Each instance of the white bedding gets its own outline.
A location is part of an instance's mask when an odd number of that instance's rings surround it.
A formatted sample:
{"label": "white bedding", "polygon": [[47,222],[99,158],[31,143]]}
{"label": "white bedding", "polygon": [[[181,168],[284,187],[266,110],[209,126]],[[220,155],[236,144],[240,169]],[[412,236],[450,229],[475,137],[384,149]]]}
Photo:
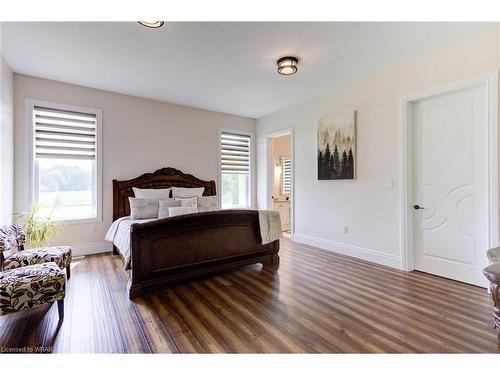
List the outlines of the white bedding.
{"label": "white bedding", "polygon": [[130,235],[131,225],[137,223],[144,223],[158,219],[151,219],[133,220],[128,216],[119,218],[119,219],[113,222],[105,237],[105,240],[113,243],[123,257],[125,261],[125,269],[129,270],[130,266],[131,242],[130,244],[131,237]]}

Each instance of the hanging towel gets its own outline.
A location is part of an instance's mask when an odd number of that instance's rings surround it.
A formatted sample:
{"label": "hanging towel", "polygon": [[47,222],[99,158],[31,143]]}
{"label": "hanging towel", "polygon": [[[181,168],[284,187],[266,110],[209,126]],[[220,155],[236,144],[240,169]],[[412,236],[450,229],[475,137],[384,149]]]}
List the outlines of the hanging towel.
{"label": "hanging towel", "polygon": [[259,210],[259,223],[262,241],[262,244],[267,244],[282,238],[282,229],[279,211],[275,210]]}

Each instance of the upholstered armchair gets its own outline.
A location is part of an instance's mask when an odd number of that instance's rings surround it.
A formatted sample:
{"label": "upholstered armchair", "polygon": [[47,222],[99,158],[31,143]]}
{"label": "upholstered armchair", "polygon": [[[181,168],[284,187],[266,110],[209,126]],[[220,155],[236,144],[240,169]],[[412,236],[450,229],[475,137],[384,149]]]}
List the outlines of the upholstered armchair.
{"label": "upholstered armchair", "polygon": [[487,254],[490,265],[483,269],[483,273],[490,283],[490,289],[494,305],[493,310],[493,323],[495,327],[498,331],[498,336],[499,344],[500,346],[500,247],[499,247],[488,250]]}
{"label": "upholstered armchair", "polygon": [[0,228],[0,248],[4,251],[15,249],[19,250],[7,257],[0,256],[3,263],[2,270],[10,270],[21,267],[52,262],[56,263],[62,271],[65,269],[68,280],[71,276],[70,266],[72,259],[72,252],[70,246],[58,246],[35,248],[24,251],[24,246],[26,242],[26,238],[23,230],[21,226],[17,224],[14,224]]}
{"label": "upholstered armchair", "polygon": [[6,227],[0,229],[0,271],[0,305],[0,315],[4,315],[32,308],[38,305],[53,303],[57,301],[58,305],[59,317],[62,321],[64,317],[64,303],[66,280],[66,276],[56,263],[52,261],[46,261],[31,265],[21,266],[5,270],[4,266],[6,262],[4,252],[16,248],[23,249],[25,238],[20,226],[15,225]]}

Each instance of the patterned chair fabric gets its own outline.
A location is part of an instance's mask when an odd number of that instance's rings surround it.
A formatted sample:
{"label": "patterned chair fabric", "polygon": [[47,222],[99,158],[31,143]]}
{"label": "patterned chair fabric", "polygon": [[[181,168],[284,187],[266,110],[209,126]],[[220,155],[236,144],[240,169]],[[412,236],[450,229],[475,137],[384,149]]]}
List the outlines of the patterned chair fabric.
{"label": "patterned chair fabric", "polygon": [[65,292],[66,278],[64,272],[54,263],[50,262],[42,264],[28,266],[0,272],[0,315],[3,315],[28,309],[37,305],[46,304],[58,301],[62,304],[65,296]]}
{"label": "patterned chair fabric", "polygon": [[71,248],[68,246],[55,246],[53,247],[35,248],[14,253],[4,260],[3,266],[3,270],[8,270],[21,267],[49,262],[54,262],[62,269],[69,267],[72,260]]}
{"label": "patterned chair fabric", "polygon": [[496,247],[496,248],[489,249],[487,252],[487,256],[490,263],[495,263],[500,262],[500,247]]}
{"label": "patterned chair fabric", "polygon": [[11,224],[13,225],[5,226],[0,228],[0,253],[19,247],[23,247],[26,242],[26,238],[23,230],[21,226],[17,224]]}
{"label": "patterned chair fabric", "polygon": [[[0,228],[0,270],[9,270],[21,267],[49,262],[54,262],[62,269],[66,268],[68,280],[70,277],[70,266],[72,259],[72,252],[70,246],[62,246],[46,247],[24,250],[24,246],[26,242],[26,238],[23,230],[21,226],[17,224],[14,224]],[[5,259],[3,252],[17,247],[20,251],[10,255]]]}

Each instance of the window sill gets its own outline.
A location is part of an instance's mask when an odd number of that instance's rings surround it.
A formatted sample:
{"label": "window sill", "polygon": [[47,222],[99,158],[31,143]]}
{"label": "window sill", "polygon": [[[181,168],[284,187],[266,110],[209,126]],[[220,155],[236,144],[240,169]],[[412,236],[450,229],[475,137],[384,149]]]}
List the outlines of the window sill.
{"label": "window sill", "polygon": [[55,223],[63,225],[69,225],[88,224],[101,223],[103,219],[97,218],[89,218],[83,219],[66,219],[54,220]]}

